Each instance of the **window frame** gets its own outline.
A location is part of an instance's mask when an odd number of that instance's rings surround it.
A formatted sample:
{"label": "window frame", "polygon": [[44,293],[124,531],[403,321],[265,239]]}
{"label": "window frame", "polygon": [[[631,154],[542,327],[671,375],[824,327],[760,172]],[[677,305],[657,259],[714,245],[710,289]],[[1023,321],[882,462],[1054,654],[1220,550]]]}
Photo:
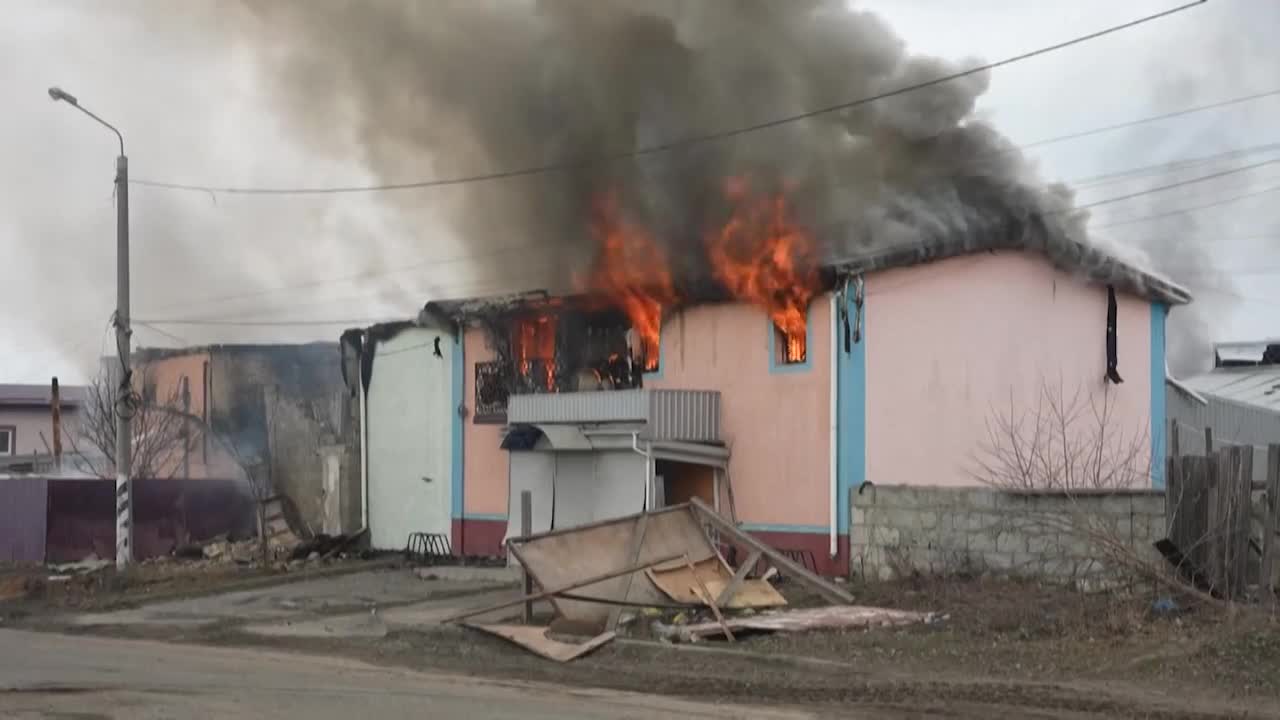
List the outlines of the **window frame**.
{"label": "window frame", "polygon": [[7,435],[8,439],[8,445],[7,449],[0,449],[0,457],[11,457],[16,456],[16,441],[17,435],[16,430],[16,426],[8,425],[0,425],[0,434]]}
{"label": "window frame", "polygon": [[765,319],[768,333],[769,373],[774,374],[780,374],[800,372],[808,372],[812,367],[813,353],[812,349],[813,333],[812,311],[815,303],[811,301],[805,313],[805,360],[797,362],[786,362],[781,353],[780,342],[785,335],[771,317],[766,314]]}

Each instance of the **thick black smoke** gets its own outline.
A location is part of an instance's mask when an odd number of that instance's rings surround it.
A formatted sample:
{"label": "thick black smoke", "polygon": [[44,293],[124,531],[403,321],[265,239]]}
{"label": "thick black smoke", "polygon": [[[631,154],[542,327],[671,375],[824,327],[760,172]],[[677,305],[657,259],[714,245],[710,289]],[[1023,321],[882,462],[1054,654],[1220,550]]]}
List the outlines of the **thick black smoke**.
{"label": "thick black smoke", "polygon": [[[1122,270],[1090,248],[1069,190],[1041,183],[1017,149],[973,113],[990,80],[983,72],[840,112],[825,113],[764,130],[630,158],[618,156],[694,136],[706,136],[927,81],[969,65],[913,54],[883,21],[840,0],[631,0],[241,0],[235,5],[220,4],[212,25],[238,39],[267,73],[274,97],[309,146],[320,149],[356,134],[367,165],[389,183],[417,177],[451,177],[566,163],[564,170],[438,189],[431,199],[477,256],[469,279],[480,284],[561,288],[596,252],[589,229],[592,205],[605,192],[617,193],[622,208],[665,247],[682,285],[706,279],[703,237],[729,214],[722,188],[729,177],[746,177],[760,191],[786,187],[799,221],[814,230],[827,261],[869,259],[864,266],[952,254],[1000,239],[1000,247],[1041,247],[1059,266],[1122,274],[1115,283],[1140,291],[1151,279]],[[395,200],[410,217],[424,209],[422,194],[403,194]]]}

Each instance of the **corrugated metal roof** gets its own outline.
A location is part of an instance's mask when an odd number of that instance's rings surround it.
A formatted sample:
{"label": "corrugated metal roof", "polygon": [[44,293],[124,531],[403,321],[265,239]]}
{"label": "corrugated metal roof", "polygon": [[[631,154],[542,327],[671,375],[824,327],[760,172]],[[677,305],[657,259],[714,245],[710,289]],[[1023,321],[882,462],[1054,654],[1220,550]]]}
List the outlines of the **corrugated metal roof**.
{"label": "corrugated metal roof", "polygon": [[1202,394],[1252,406],[1264,408],[1273,412],[1280,413],[1280,365],[1233,369],[1229,368],[1222,368],[1182,381],[1189,387]]}
{"label": "corrugated metal roof", "polygon": [[[49,385],[24,384],[0,384],[0,405],[9,406],[49,406],[51,399],[51,389]],[[59,391],[63,406],[82,405],[85,395],[85,388],[80,386],[62,386]]]}

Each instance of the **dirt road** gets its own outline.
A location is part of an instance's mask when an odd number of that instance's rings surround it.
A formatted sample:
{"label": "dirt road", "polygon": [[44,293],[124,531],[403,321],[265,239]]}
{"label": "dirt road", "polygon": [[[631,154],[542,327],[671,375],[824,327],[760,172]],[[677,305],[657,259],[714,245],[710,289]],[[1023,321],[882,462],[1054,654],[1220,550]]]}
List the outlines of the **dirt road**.
{"label": "dirt road", "polygon": [[661,717],[700,718],[812,718],[806,713],[694,703],[637,694],[567,688],[540,684],[487,682],[465,677],[377,667],[352,660],[242,649],[216,648],[91,637],[75,637],[0,630],[0,716],[10,718],[146,719],[151,718],[304,718],[318,720],[364,718],[469,718],[539,720],[586,718],[620,719]]}

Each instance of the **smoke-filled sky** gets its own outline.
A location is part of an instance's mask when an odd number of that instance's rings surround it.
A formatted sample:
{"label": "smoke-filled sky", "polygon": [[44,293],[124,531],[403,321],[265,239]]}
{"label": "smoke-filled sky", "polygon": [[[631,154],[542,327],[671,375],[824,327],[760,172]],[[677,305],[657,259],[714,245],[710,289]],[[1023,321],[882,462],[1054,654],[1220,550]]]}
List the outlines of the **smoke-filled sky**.
{"label": "smoke-filled sky", "polygon": [[[868,0],[845,8],[822,2],[634,2],[568,0],[455,2],[296,0],[112,0],[13,0],[0,35],[0,87],[6,88],[6,120],[1,126],[0,256],[8,269],[0,291],[0,382],[81,380],[110,343],[105,331],[114,300],[113,136],[71,108],[50,102],[45,88],[59,84],[124,131],[133,178],[225,186],[319,186],[411,181],[530,165],[745,124],[854,98],[986,60],[1000,59],[1173,6],[1169,0],[1089,0],[1057,6],[1008,0]],[[587,174],[370,195],[245,196],[131,188],[134,318],[335,321],[327,326],[156,325],[135,327],[137,344],[330,339],[352,321],[406,316],[428,298],[492,293],[534,284],[576,259],[571,220],[584,219],[581,186],[603,181]],[[928,176],[921,166],[953,168],[973,146],[980,152],[1280,88],[1280,49],[1269,36],[1280,23],[1280,3],[1214,0],[1189,12],[923,94],[894,100],[841,121],[866,144],[842,146],[829,124],[814,123],[787,137],[804,152],[779,153],[776,142],[745,142],[646,164],[618,184],[649,223],[674,227],[697,223],[704,207],[661,174],[676,165],[683,182],[750,165],[848,188],[849,195],[811,194],[815,219],[876,203],[859,189]],[[1276,192],[1183,215],[1169,213],[1280,185],[1279,165],[1095,208],[1088,225],[1098,242],[1135,245],[1197,296],[1196,305],[1175,311],[1174,359],[1189,369],[1207,354],[1194,340],[1280,336],[1280,216]],[[1279,142],[1280,96],[1028,150],[998,170],[1002,177],[1065,182],[1081,205],[1280,156],[1257,147]],[[1252,152],[1170,172],[1110,177],[1115,172],[1247,148]],[[921,154],[910,142],[936,136],[942,149]]]}

